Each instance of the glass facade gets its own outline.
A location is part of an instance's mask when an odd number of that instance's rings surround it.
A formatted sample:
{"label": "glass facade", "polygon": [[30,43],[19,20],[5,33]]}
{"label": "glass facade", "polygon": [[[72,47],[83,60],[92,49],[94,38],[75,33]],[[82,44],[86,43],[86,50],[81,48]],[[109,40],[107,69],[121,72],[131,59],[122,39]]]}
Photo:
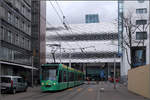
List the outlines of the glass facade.
{"label": "glass facade", "polygon": [[46,1],[41,1],[41,2],[36,0],[32,0],[32,12],[31,10],[32,16],[32,35],[31,35],[33,39],[32,38],[32,43],[31,47],[33,55],[34,55],[34,63],[33,61],[34,66],[39,67],[41,66],[39,65],[45,63],[45,50],[46,52],[45,47],[46,47],[45,45],[45,41],[46,25]]}
{"label": "glass facade", "polygon": [[123,51],[123,0],[118,0],[118,55],[122,55]]}
{"label": "glass facade", "polygon": [[99,23],[99,18],[98,14],[89,14],[85,16],[86,23]]}

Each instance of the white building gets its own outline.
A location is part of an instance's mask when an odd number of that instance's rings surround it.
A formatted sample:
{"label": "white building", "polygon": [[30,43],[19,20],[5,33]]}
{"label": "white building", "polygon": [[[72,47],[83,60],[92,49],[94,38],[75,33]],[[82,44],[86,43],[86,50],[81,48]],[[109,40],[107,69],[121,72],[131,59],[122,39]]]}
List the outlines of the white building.
{"label": "white building", "polygon": [[[98,53],[117,53],[118,51],[118,38],[117,29],[117,25],[116,25],[112,23],[92,23],[90,24],[74,24],[70,25],[72,32],[69,30],[67,30],[63,27],[65,26],[58,25],[60,26],[54,25],[56,26],[49,26],[51,27],[47,28],[47,32],[46,37],[47,37],[46,42],[48,44],[61,44],[61,48],[64,48],[64,50],[62,50],[62,56],[67,52],[70,52],[70,50],[68,49],[75,48],[75,50],[71,51],[73,54],[77,54],[79,53],[83,54],[83,52],[89,54],[89,53],[93,54]],[[94,62],[113,62],[114,60],[113,55],[111,58],[107,57],[97,57],[93,56],[92,58],[84,57],[81,59],[76,58],[78,57],[72,58],[72,62]],[[46,49],[47,51],[47,62],[53,62],[53,59],[49,59],[51,58],[50,55],[52,49],[55,49],[51,47],[47,47]],[[62,63],[63,62],[68,62],[70,58],[66,57],[62,57]],[[56,62],[60,62],[60,58],[56,58]],[[59,48],[58,49],[56,52],[58,54],[60,53]],[[116,59],[117,62],[120,62],[120,58]],[[83,51],[81,50],[82,48],[83,50]],[[66,52],[64,52],[65,49]],[[60,57],[59,54],[58,56]]]}
{"label": "white building", "polygon": [[[116,25],[112,23],[100,22],[102,23],[77,24],[75,24],[69,25],[71,29],[71,31],[66,29],[63,25],[48,26],[46,34],[46,44],[50,44],[46,48],[47,59],[46,60],[47,63],[53,63],[54,61],[52,54],[52,51],[53,53],[56,49],[55,55],[55,59],[56,63],[60,63],[60,62],[68,64],[70,60],[70,58],[69,54],[71,54],[71,63],[76,64],[80,64],[84,66],[85,64],[85,67],[83,68],[91,67],[96,69],[92,70],[92,73],[96,73],[98,74],[100,69],[105,68],[106,70],[105,72],[110,74],[106,74],[109,75],[113,73],[114,59],[114,54],[117,55],[118,51],[118,40],[117,25]],[[117,75],[120,76],[120,57],[118,57],[116,56],[115,58],[117,70]],[[61,45],[61,49],[62,48],[60,51],[59,45]],[[61,61],[60,59],[61,57]]]}
{"label": "white building", "polygon": [[[131,35],[133,36],[132,43],[133,43],[132,46],[133,46],[132,51],[133,49],[132,56],[132,67],[136,67],[141,65],[148,64],[150,63],[150,38],[149,29],[150,25],[149,9],[149,5],[150,1],[148,0],[136,0],[132,1],[124,0],[123,3],[123,16],[126,18],[130,16],[131,16],[132,19],[131,20],[133,24],[137,27],[138,27],[137,29],[133,28],[135,30],[134,34]],[[130,57],[129,48],[126,47],[128,46],[124,44],[124,47],[128,49],[127,50],[123,49],[123,55],[121,71],[121,76],[122,76],[126,77],[129,69],[131,69],[131,68],[128,62],[127,58],[127,54],[126,50],[127,52],[128,50],[129,62],[131,62]],[[127,39],[126,29],[124,28],[123,34],[123,38],[124,40]],[[138,44],[138,48],[137,46]]]}

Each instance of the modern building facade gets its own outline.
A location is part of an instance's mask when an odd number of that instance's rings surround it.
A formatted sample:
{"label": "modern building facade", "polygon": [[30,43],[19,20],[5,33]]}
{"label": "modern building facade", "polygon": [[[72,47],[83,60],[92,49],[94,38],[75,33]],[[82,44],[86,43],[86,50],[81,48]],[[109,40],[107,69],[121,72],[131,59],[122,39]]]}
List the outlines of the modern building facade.
{"label": "modern building facade", "polygon": [[[134,33],[132,35],[132,40],[131,38],[132,45],[131,49],[128,48],[124,41],[123,42],[123,46],[122,51],[123,49],[122,55],[123,53],[122,59],[121,72],[121,76],[125,78],[127,77],[127,74],[129,69],[137,67],[142,65],[149,64],[150,62],[150,40],[149,29],[150,25],[149,8],[150,1],[148,0],[141,0],[129,1],[125,1],[123,0],[122,4],[123,10],[123,16],[126,18],[131,18],[131,24],[137,27],[133,27],[131,28],[135,30]],[[123,39],[125,39],[129,41],[125,27],[124,23],[123,35]],[[122,18],[124,21],[123,17]],[[130,65],[131,63],[131,67]]]}
{"label": "modern building facade", "polygon": [[44,63],[45,63],[45,42],[46,26],[46,1],[44,1],[32,0],[31,5],[32,5],[31,8],[32,17],[31,20],[32,18],[31,26],[32,26],[31,30],[32,34],[31,33],[32,40],[31,49],[33,57],[33,66],[39,69],[39,70],[34,72],[35,73],[34,75],[37,80],[39,78],[40,65]]}
{"label": "modern building facade", "polygon": [[[106,79],[111,76],[112,78],[113,74],[114,70],[113,71],[114,65],[114,60],[116,63],[116,69],[117,67],[116,76],[119,77],[120,75],[120,59],[117,55],[118,49],[118,39],[117,26],[112,23],[100,22],[102,23],[92,23],[88,24],[84,23],[85,24],[71,24],[70,27],[72,29],[72,33],[69,32],[71,31],[66,30],[64,26],[58,25],[60,26],[54,25],[56,26],[50,26],[47,28],[46,37],[46,43],[52,46],[46,48],[47,59],[46,60],[47,63],[54,63],[54,59],[53,54],[54,52],[56,64],[57,63],[63,63],[69,65],[69,62],[72,62],[71,67],[77,68],[81,67],[85,67],[82,69],[86,70],[86,73],[87,77],[94,78],[99,78],[99,74],[102,69],[105,71],[105,75]],[[61,51],[59,47],[55,47],[51,45],[61,45]]]}
{"label": "modern building facade", "polygon": [[0,3],[0,55],[1,71],[3,75],[19,75],[25,77],[27,77],[29,72],[32,68],[31,63],[31,24],[31,1],[29,0],[1,0]]}
{"label": "modern building facade", "polygon": [[47,2],[43,1],[32,0],[32,5],[31,9],[32,15],[32,30],[31,28],[32,36],[31,34],[32,38],[32,46],[31,44],[32,51],[34,58],[34,66],[39,67],[41,63],[42,64],[45,63],[45,42],[46,26],[46,3]]}
{"label": "modern building facade", "polygon": [[89,14],[85,15],[85,23],[99,23],[99,15],[97,14]]}

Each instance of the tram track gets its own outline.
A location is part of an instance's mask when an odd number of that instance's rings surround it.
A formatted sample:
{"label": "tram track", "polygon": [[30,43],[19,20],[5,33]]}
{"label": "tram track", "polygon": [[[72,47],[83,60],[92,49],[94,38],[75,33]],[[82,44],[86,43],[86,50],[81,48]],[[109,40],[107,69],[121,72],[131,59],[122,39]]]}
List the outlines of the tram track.
{"label": "tram track", "polygon": [[[75,96],[73,95],[77,95],[81,92],[84,91],[87,87],[87,85],[82,85],[78,87],[77,87],[70,92],[71,91],[68,91],[60,96],[58,96],[57,95],[56,100],[73,100],[70,98]],[[81,91],[77,90],[80,89],[81,89]]]}

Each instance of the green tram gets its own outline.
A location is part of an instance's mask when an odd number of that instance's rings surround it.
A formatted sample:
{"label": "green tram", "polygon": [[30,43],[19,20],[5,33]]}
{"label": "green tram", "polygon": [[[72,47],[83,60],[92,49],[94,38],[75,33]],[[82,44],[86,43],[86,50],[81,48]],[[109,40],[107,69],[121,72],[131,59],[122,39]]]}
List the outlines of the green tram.
{"label": "green tram", "polygon": [[41,78],[41,89],[43,92],[50,91],[56,91],[65,89],[77,86],[83,84],[84,80],[84,73],[80,71],[62,64],[43,64],[41,67],[42,71]]}

